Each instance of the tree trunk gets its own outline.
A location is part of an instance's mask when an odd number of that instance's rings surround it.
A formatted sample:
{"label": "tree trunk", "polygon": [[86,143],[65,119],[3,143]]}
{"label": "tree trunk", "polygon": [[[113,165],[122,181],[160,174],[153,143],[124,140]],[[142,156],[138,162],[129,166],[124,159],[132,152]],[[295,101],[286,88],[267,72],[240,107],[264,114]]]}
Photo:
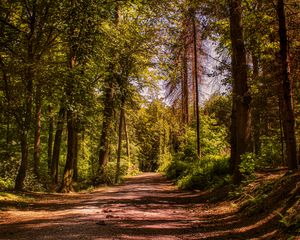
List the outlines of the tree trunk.
{"label": "tree trunk", "polygon": [[[81,158],[83,161],[84,163],[86,159],[86,152],[85,147],[86,149],[85,142],[85,129],[83,129],[81,136]],[[93,167],[92,168],[93,170]]]}
{"label": "tree trunk", "polygon": [[124,128],[126,143],[126,154],[128,158],[128,161],[130,161],[130,144],[129,139],[128,128],[126,119],[126,115],[124,113]]}
{"label": "tree trunk", "polygon": [[58,168],[60,151],[62,136],[64,124],[65,112],[65,107],[62,105],[64,104],[63,101],[62,101],[60,109],[58,115],[56,130],[54,142],[52,158],[51,165],[51,171],[52,183],[54,184],[58,184]]}
{"label": "tree trunk", "polygon": [[119,123],[119,129],[118,140],[118,144],[117,161],[116,168],[115,183],[117,183],[119,182],[120,174],[120,162],[121,158],[122,142],[122,137],[123,125],[124,111],[123,107],[121,107]]}
{"label": "tree trunk", "polygon": [[23,190],[25,177],[26,177],[26,173],[28,165],[28,142],[26,134],[27,133],[23,133],[21,137],[21,144],[20,142],[21,148],[21,164],[16,178],[15,185],[15,190],[19,191]]}
{"label": "tree trunk", "polygon": [[74,115],[72,111],[73,110],[67,110],[67,128],[68,132],[67,145],[67,157],[64,170],[62,185],[60,191],[61,192],[69,192],[73,190],[72,185],[73,176],[74,170],[73,165],[74,167],[74,156],[75,144],[74,137],[75,139],[74,119]]}
{"label": "tree trunk", "polygon": [[[74,170],[74,164],[75,158],[77,158],[76,154],[77,148],[76,144],[78,143],[77,138],[77,127],[76,129],[77,117],[74,112],[73,107],[75,105],[74,94],[74,76],[72,71],[77,64],[76,55],[72,47],[72,43],[68,43],[70,44],[69,63],[69,69],[71,73],[68,80],[66,90],[66,95],[69,103],[72,107],[68,106],[67,113],[67,130],[68,134],[67,141],[67,156],[63,175],[63,179],[61,187],[59,192],[69,192],[73,191],[73,186],[72,186]],[[73,25],[70,30],[70,36],[74,35],[75,28],[74,30]]]}
{"label": "tree trunk", "polygon": [[48,107],[48,114],[49,118],[48,119],[49,123],[48,136],[48,143],[47,154],[48,172],[51,177],[51,171],[52,159],[53,141],[53,133],[54,129],[53,122],[52,109],[50,105]]}
{"label": "tree trunk", "polygon": [[[231,174],[234,174],[236,162],[237,148],[237,137],[236,139],[237,132],[236,107],[236,103],[234,102],[233,101],[232,106],[231,120],[230,133],[231,133],[230,138],[230,143],[231,149],[230,153],[231,155],[229,165],[229,169]],[[233,96],[235,96],[235,90],[233,87]]]}
{"label": "tree trunk", "polygon": [[112,120],[113,114],[113,86],[112,81],[108,81],[108,85],[105,90],[104,110],[103,115],[103,121],[100,140],[99,162],[99,167],[102,168],[106,166],[108,161],[109,145],[109,132],[111,129]]}
{"label": "tree trunk", "polygon": [[[182,109],[182,116],[183,122],[184,124],[188,124],[189,120],[189,107],[188,109],[189,102],[189,98],[188,93],[189,95],[188,86],[188,75],[187,56],[187,46],[184,46],[184,51],[182,59],[183,64],[182,69]],[[184,43],[185,45],[187,44],[185,43]]]}
{"label": "tree trunk", "polygon": [[10,139],[10,116],[7,112],[6,115],[6,148],[7,154],[9,153]]}
{"label": "tree trunk", "polygon": [[74,162],[73,167],[74,169],[73,180],[76,181],[78,180],[78,160],[79,144],[79,139],[78,134],[79,136],[77,125],[74,130]]}
{"label": "tree trunk", "polygon": [[248,90],[247,75],[246,55],[244,43],[241,16],[242,18],[242,11],[241,0],[231,0],[229,5],[230,9],[230,35],[232,47],[232,66],[233,88],[233,96],[232,129],[232,136],[231,140],[232,142],[231,160],[234,167],[233,181],[237,184],[242,180],[242,178],[239,167],[241,160],[241,156],[249,149],[249,145],[251,130],[251,119],[250,108],[251,98]]}
{"label": "tree trunk", "polygon": [[[98,160],[99,164],[99,169],[101,170],[106,166],[108,162],[109,152],[109,137],[108,135],[111,129],[114,105],[113,96],[114,84],[113,86],[114,76],[114,64],[111,63],[108,68],[108,72],[110,72],[110,76],[109,77],[105,79],[105,96],[104,103],[103,120],[100,141],[100,147]],[[119,23],[119,6],[120,5],[116,4],[114,12],[115,22],[115,26],[117,27]]]}
{"label": "tree trunk", "polygon": [[185,76],[184,71],[184,67],[182,67],[181,72],[181,120],[184,125],[185,123],[185,108],[184,93],[184,84],[185,86],[184,80]]}
{"label": "tree trunk", "polygon": [[282,89],[280,98],[282,109],[282,120],[284,137],[286,145],[286,151],[288,167],[290,170],[294,170],[298,168],[297,155],[297,151],[295,133],[295,118],[293,109],[292,98],[291,94],[292,92],[288,69],[288,46],[286,24],[284,4],[284,0],[278,0],[277,5],[277,12],[279,24],[280,49],[280,76]]}
{"label": "tree trunk", "polygon": [[[284,138],[283,134],[282,117],[282,108],[281,103],[280,103],[279,104],[279,119],[280,135],[281,151],[281,162],[283,166],[287,166],[286,165],[284,150]],[[279,102],[282,102],[280,100],[279,100]],[[281,96],[278,97],[281,98]]]}
{"label": "tree trunk", "polygon": [[[261,127],[261,112],[260,108],[261,102],[256,102],[255,107],[252,108],[252,121],[253,141],[253,149],[255,154],[257,155],[260,153],[261,145],[260,137],[261,133],[260,129]],[[257,81],[257,80],[259,76],[259,67],[258,58],[254,55],[256,54],[252,54],[253,74],[253,78],[256,83]]]}
{"label": "tree trunk", "polygon": [[[15,186],[15,190],[22,190],[24,185],[24,181],[26,177],[26,175],[28,164],[28,136],[30,129],[32,115],[31,110],[32,112],[32,104],[33,82],[33,72],[31,68],[29,67],[26,71],[26,72],[24,76],[25,77],[24,81],[26,84],[26,93],[24,107],[24,120],[22,119],[16,119],[19,123],[20,133],[21,157],[21,162],[16,179]],[[33,56],[30,57],[31,61],[29,62],[33,62],[32,57]],[[31,52],[32,48],[28,51]]]}
{"label": "tree trunk", "polygon": [[199,105],[199,91],[198,72],[198,62],[197,43],[197,35],[195,17],[196,19],[195,13],[194,13],[192,21],[193,27],[193,34],[194,52],[194,71],[195,89],[195,94],[196,98],[195,100],[195,104],[196,110],[195,108],[196,115],[197,133],[197,154],[199,158],[201,157],[200,138],[200,124]]}
{"label": "tree trunk", "polygon": [[36,110],[35,117],[36,123],[35,130],[34,149],[34,166],[33,170],[36,177],[39,178],[39,173],[40,155],[40,144],[41,126],[41,110],[42,106],[41,99],[41,91],[40,86],[37,86],[36,93]]}

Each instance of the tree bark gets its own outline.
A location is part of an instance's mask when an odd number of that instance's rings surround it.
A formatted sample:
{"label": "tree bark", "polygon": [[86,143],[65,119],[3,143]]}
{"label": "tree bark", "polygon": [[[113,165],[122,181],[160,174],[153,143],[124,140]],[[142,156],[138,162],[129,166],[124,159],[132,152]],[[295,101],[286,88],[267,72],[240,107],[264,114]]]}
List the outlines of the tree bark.
{"label": "tree bark", "polygon": [[187,56],[187,49],[186,42],[184,42],[184,50],[182,60],[183,65],[182,68],[182,94],[182,120],[184,124],[188,124],[189,120],[189,100],[188,81],[188,75]]}
{"label": "tree bark", "polygon": [[25,177],[26,177],[26,173],[28,165],[28,142],[26,134],[27,133],[23,133],[21,137],[21,144],[20,142],[21,148],[21,164],[16,178],[15,185],[15,190],[19,191],[23,190]]}
{"label": "tree bark", "polygon": [[36,1],[33,1],[32,6],[32,12],[29,18],[27,23],[29,28],[28,34],[26,34],[27,40],[26,38],[27,54],[25,64],[29,67],[25,67],[24,73],[22,77],[22,81],[25,87],[25,97],[23,105],[22,110],[21,116],[16,113],[16,120],[19,126],[20,132],[21,158],[21,162],[16,179],[15,186],[15,190],[22,190],[24,186],[24,182],[26,175],[28,164],[29,151],[28,142],[28,136],[31,129],[32,113],[33,82],[35,77],[35,75],[33,66],[38,60],[35,54],[34,43],[36,35],[36,6]]}
{"label": "tree bark", "polygon": [[230,35],[232,47],[232,66],[233,88],[233,105],[231,135],[232,150],[231,153],[231,164],[234,168],[233,180],[237,185],[242,179],[239,167],[241,162],[241,157],[249,148],[251,129],[251,118],[250,109],[251,97],[248,88],[248,84],[246,58],[246,53],[244,44],[242,24],[241,17],[242,19],[242,11],[241,0],[229,0],[230,16]]}
{"label": "tree bark", "polygon": [[129,163],[130,161],[130,144],[129,139],[128,128],[126,118],[125,112],[124,114],[124,118],[123,116],[124,122],[124,128],[126,143],[126,154],[128,158]]}
{"label": "tree bark", "polygon": [[35,118],[36,122],[35,131],[34,150],[34,166],[33,170],[36,177],[39,178],[39,173],[40,155],[40,150],[41,124],[41,110],[42,106],[41,97],[41,91],[40,86],[37,86],[36,93],[36,109]]}
{"label": "tree bark", "polygon": [[[73,110],[72,107],[68,106],[67,113],[67,130],[68,134],[67,141],[67,156],[63,176],[60,192],[69,192],[73,191],[73,186],[72,186],[74,170],[74,163],[76,156],[76,149],[77,151],[76,140],[76,115]],[[72,71],[77,64],[76,55],[71,46],[70,45],[69,62],[69,69],[71,72],[67,84],[66,91],[66,95],[70,105],[75,105],[74,98],[74,77]],[[75,30],[74,31],[73,26],[70,31],[70,35],[72,36]]]}
{"label": "tree bark", "polygon": [[[67,141],[67,155],[60,192],[70,192],[74,190],[72,185],[73,181],[74,167],[74,162],[75,162],[77,146],[76,147],[77,127],[76,129],[77,118],[76,114],[73,109],[76,108],[76,103],[74,94],[75,82],[75,75],[74,70],[78,63],[77,60],[77,50],[76,43],[70,41],[68,42],[69,52],[68,56],[69,68],[69,74],[65,90],[66,95],[68,103],[67,110],[67,130],[68,134]],[[68,34],[73,37],[75,33],[75,27],[72,23],[68,23],[70,28]],[[75,6],[76,2],[77,1],[71,0],[71,9]]]}
{"label": "tree bark", "polygon": [[[259,102],[256,101],[255,107],[252,108],[252,121],[253,141],[253,149],[255,154],[257,155],[260,153],[261,145],[260,137],[261,133],[260,129],[261,127],[261,113],[260,106],[261,102],[257,103]],[[256,83],[257,81],[257,80],[259,76],[259,64],[257,56],[254,55],[256,54],[252,54],[253,74],[253,78]]]}
{"label": "tree bark", "polygon": [[62,101],[60,109],[58,115],[56,130],[54,142],[52,158],[51,165],[51,171],[52,183],[54,184],[58,184],[58,168],[60,152],[61,143],[63,130],[64,124],[65,113],[65,109],[63,101]]}
{"label": "tree bark", "polygon": [[[76,126],[75,125],[74,134],[74,163],[73,167],[74,169],[73,180],[76,181],[78,180],[78,160],[79,144],[79,139],[78,135],[79,135],[77,126]],[[77,125],[77,122],[76,124]]]}
{"label": "tree bark", "polygon": [[284,137],[286,145],[286,151],[288,167],[290,170],[294,170],[298,168],[297,155],[297,150],[295,132],[295,119],[292,101],[292,93],[291,84],[289,76],[288,65],[288,45],[286,24],[284,4],[284,0],[277,0],[277,12],[279,24],[280,51],[279,55],[280,57],[280,73],[281,85],[282,89],[280,98],[282,110],[282,120]]}
{"label": "tree bark", "polygon": [[[19,190],[17,191],[23,190],[24,185],[24,181],[26,177],[26,172],[27,172],[29,152],[28,151],[28,136],[30,129],[31,122],[32,116],[32,105],[33,83],[33,72],[30,66],[26,71],[24,77],[25,77],[24,81],[26,85],[26,94],[24,106],[24,120],[20,119],[16,119],[19,124],[20,132],[21,158],[21,162],[16,179],[15,184],[15,190]],[[30,62],[33,62],[33,56],[29,56]],[[32,50],[30,47],[29,54],[30,52],[31,54]]]}
{"label": "tree bark", "polygon": [[75,139],[74,120],[74,115],[72,110],[67,110],[67,129],[68,133],[67,142],[67,157],[64,170],[63,177],[62,185],[60,191],[61,192],[70,192],[73,190],[72,185],[73,176],[74,170],[74,162],[75,144],[74,137]]}
{"label": "tree bark", "polygon": [[117,161],[116,168],[115,183],[117,183],[119,182],[120,174],[120,162],[121,158],[122,142],[122,137],[123,125],[124,111],[123,107],[121,107],[119,123],[118,144]]}
{"label": "tree bark", "polygon": [[194,52],[194,71],[195,89],[195,94],[196,98],[195,100],[195,104],[196,110],[195,108],[196,115],[197,133],[197,154],[199,158],[201,157],[200,138],[200,124],[199,105],[199,91],[198,72],[198,61],[197,42],[197,35],[195,18],[196,18],[195,14],[194,12],[192,17],[193,17],[192,21],[193,27],[193,34]]}
{"label": "tree bark", "polygon": [[104,110],[103,113],[103,121],[100,140],[99,161],[99,165],[100,169],[106,166],[108,161],[109,147],[109,135],[108,135],[111,128],[113,113],[113,86],[112,81],[107,80],[109,81],[107,83],[108,85],[105,90]]}
{"label": "tree bark", "polygon": [[48,109],[48,117],[49,115],[48,122],[49,120],[48,127],[48,143],[47,154],[48,172],[51,177],[51,171],[52,159],[53,141],[53,134],[54,128],[53,123],[52,108],[49,104]]}
{"label": "tree bark", "polygon": [[[237,131],[237,123],[236,116],[237,118],[236,111],[236,104],[233,100],[232,105],[231,122],[230,131],[231,135],[230,136],[230,145],[231,147],[230,152],[230,156],[229,169],[231,174],[233,175],[235,171],[236,160],[237,150],[237,137],[236,139]],[[233,96],[235,96],[235,90],[233,87]]]}
{"label": "tree bark", "polygon": [[[108,68],[108,72],[110,72],[110,76],[105,79],[105,96],[104,103],[103,120],[100,141],[100,145],[98,161],[99,163],[99,169],[102,170],[106,166],[108,162],[109,152],[109,138],[108,134],[111,129],[112,121],[114,106],[113,96],[114,88],[113,81],[114,83],[114,65],[111,63]],[[114,10],[115,26],[117,27],[119,23],[119,6],[117,3]]]}

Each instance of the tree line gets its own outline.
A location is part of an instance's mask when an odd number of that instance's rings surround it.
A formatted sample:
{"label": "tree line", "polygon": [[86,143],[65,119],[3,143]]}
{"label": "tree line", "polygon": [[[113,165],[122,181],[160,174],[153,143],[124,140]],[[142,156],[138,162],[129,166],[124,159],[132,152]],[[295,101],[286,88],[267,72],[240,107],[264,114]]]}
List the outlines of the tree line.
{"label": "tree line", "polygon": [[[299,4],[296,0],[259,1],[255,0],[165,1],[130,1],[77,0],[67,1],[30,0],[25,1],[2,1],[0,5],[0,58],[1,78],[0,101],[1,106],[0,119],[0,182],[3,186],[20,190],[33,186],[65,192],[73,191],[74,182],[90,185],[108,182],[117,183],[123,174],[132,174],[140,170],[147,171],[162,170],[181,180],[182,185],[199,181],[199,170],[209,172],[208,165],[213,164],[225,173],[231,174],[235,183],[239,183],[243,178],[243,166],[249,167],[251,161],[260,167],[286,165],[291,171],[298,168],[298,147],[299,58]],[[200,101],[202,87],[206,79],[221,77],[226,91],[213,93],[205,103]],[[216,56],[209,55],[207,42],[215,45]],[[162,84],[168,97],[162,101],[160,90]],[[208,59],[217,59],[219,63],[212,65]]]}

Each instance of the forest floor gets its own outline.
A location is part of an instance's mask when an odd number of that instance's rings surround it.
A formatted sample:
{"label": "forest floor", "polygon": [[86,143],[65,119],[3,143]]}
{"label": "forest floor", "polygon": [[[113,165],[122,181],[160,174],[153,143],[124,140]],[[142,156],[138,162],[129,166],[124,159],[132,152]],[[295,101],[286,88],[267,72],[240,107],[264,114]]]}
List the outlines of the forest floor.
{"label": "forest floor", "polygon": [[[26,240],[39,239],[44,240],[53,239],[81,239],[126,239],[131,240],[156,239],[160,240],[191,239],[289,239],[285,236],[278,234],[279,215],[273,212],[244,218],[238,211],[236,204],[232,201],[224,201],[221,196],[219,201],[212,192],[184,191],[179,190],[159,173],[146,173],[128,179],[124,184],[112,187],[102,188],[89,192],[66,194],[28,194],[29,198],[35,200],[16,206],[4,206],[0,212],[0,239],[11,239]],[[217,195],[222,195],[222,190]]]}

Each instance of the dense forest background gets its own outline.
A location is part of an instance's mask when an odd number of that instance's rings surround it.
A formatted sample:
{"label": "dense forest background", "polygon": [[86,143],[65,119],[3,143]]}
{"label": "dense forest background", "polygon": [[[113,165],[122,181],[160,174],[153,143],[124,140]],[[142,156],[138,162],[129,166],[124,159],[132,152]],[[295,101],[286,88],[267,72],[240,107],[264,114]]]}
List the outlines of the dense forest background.
{"label": "dense forest background", "polygon": [[[141,171],[163,171],[183,188],[205,188],[233,182],[237,184],[253,175],[256,170],[269,168],[286,167],[290,170],[296,170],[298,166],[299,139],[300,69],[300,5],[298,0],[213,0],[199,1],[87,0],[56,1],[44,0],[31,0],[13,1],[1,0],[0,8],[0,189],[67,192],[104,184],[120,183],[123,176],[135,174]],[[205,85],[210,81],[220,89],[212,92]]]}

